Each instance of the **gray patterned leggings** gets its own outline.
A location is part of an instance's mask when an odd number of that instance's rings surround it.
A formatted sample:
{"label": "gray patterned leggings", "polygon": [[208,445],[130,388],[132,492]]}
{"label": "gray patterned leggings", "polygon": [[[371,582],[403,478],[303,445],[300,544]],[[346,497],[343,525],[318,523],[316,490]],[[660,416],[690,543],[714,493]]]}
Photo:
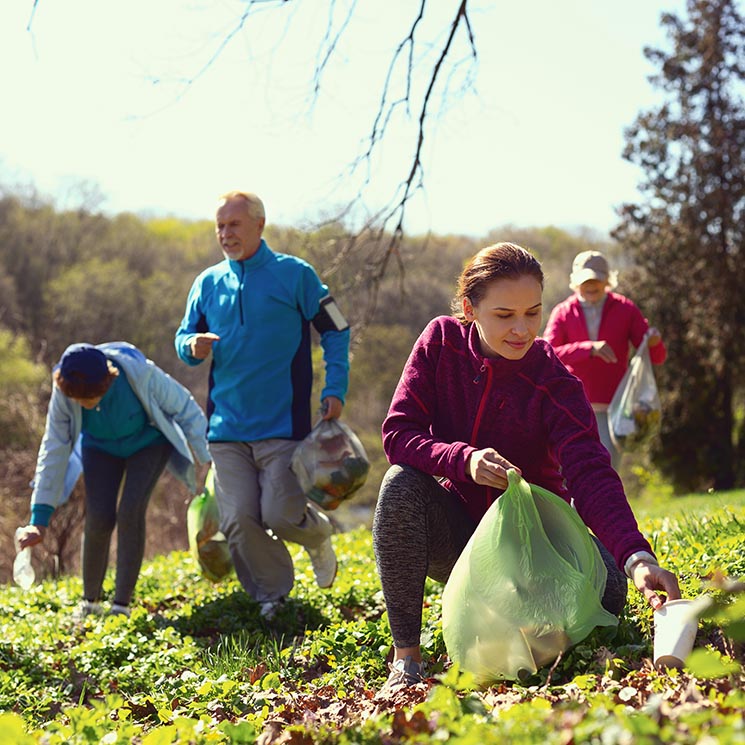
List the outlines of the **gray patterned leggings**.
{"label": "gray patterned leggings", "polygon": [[[453,495],[441,486],[433,477],[408,466],[391,466],[381,484],[373,525],[373,544],[378,571],[380,576],[395,647],[412,647],[420,644],[424,587],[427,576],[442,583],[446,582],[454,565],[476,526]],[[608,572],[602,606],[618,617],[626,603],[627,580],[606,548],[595,539]]]}

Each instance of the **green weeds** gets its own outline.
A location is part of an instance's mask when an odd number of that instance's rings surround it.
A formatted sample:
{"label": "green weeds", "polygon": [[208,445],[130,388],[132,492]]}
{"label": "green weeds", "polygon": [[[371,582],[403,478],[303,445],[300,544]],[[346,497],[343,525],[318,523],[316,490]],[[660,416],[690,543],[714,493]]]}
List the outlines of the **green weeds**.
{"label": "green weeds", "polygon": [[[422,642],[435,680],[391,698],[375,699],[375,693],[386,677],[391,640],[368,531],[363,528],[333,537],[342,569],[331,591],[317,589],[304,551],[295,551],[298,580],[290,600],[271,624],[267,624],[233,578],[216,585],[204,579],[186,552],[159,557],[144,567],[137,591],[137,607],[130,618],[106,616],[75,625],[70,616],[82,588],[75,576],[43,583],[25,594],[12,585],[0,589],[0,715],[2,743],[142,743],[252,743],[256,740],[337,745],[356,743],[450,742],[455,743],[575,743],[744,742],[743,598],[732,579],[744,576],[745,506],[736,503],[710,512],[708,496],[688,500],[684,512],[667,507],[640,519],[642,530],[651,537],[663,563],[678,573],[686,598],[706,593],[713,599],[700,624],[696,654],[685,671],[658,672],[650,666],[652,613],[633,589],[618,629],[598,629],[553,664],[521,684],[503,683],[481,690],[448,662],[441,631],[441,585],[427,582]],[[112,591],[110,576],[104,589]]]}

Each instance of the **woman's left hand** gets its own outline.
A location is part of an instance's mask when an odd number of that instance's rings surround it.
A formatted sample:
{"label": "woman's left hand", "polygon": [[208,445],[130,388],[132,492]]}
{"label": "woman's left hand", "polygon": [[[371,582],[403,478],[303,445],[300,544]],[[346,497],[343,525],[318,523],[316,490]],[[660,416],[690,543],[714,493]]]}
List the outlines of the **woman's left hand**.
{"label": "woman's left hand", "polygon": [[669,600],[681,599],[680,591],[677,578],[673,573],[651,562],[638,561],[631,570],[631,578],[637,588],[655,610],[662,607],[665,599],[659,596],[657,591],[665,592]]}
{"label": "woman's left hand", "polygon": [[212,461],[210,461],[196,465],[196,479],[197,489],[196,494],[202,494],[205,490],[206,480],[212,465]]}

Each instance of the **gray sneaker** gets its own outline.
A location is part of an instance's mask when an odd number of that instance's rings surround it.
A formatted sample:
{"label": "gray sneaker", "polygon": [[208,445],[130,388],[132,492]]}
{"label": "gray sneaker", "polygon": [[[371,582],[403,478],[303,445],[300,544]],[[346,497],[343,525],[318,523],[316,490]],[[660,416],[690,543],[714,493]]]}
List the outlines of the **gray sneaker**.
{"label": "gray sneaker", "polygon": [[128,617],[131,615],[131,611],[129,607],[118,603],[113,603],[110,610],[110,615],[122,615]]}
{"label": "gray sneaker", "polygon": [[313,548],[305,547],[311,561],[317,583],[320,588],[327,589],[333,585],[338,567],[337,558],[334,551],[331,539],[327,538],[320,546]]}
{"label": "gray sneaker", "polygon": [[409,687],[419,683],[423,682],[426,677],[424,663],[414,661],[411,656],[406,656],[405,658],[397,660],[393,663],[389,664],[390,673],[386,682],[383,687],[385,689],[392,689],[400,687]]}

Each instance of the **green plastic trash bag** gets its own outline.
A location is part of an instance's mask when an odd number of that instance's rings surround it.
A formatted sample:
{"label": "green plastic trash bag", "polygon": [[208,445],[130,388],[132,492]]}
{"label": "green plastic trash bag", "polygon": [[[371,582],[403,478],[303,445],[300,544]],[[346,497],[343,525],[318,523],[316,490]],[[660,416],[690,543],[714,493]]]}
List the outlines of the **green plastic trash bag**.
{"label": "green plastic trash bag", "polygon": [[214,473],[211,467],[206,477],[204,491],[192,499],[187,512],[187,527],[190,552],[199,565],[203,575],[210,580],[217,582],[229,574],[233,567],[226,537],[219,531],[220,516],[214,490]]}
{"label": "green plastic trash bag", "polygon": [[501,679],[524,679],[541,667],[554,661],[559,654],[584,638],[597,626],[616,626],[619,620],[601,606],[607,571],[597,547],[577,512],[557,495],[524,481],[513,468],[508,473],[509,487],[487,511],[454,566],[443,593],[443,636],[450,658],[482,684]]}

